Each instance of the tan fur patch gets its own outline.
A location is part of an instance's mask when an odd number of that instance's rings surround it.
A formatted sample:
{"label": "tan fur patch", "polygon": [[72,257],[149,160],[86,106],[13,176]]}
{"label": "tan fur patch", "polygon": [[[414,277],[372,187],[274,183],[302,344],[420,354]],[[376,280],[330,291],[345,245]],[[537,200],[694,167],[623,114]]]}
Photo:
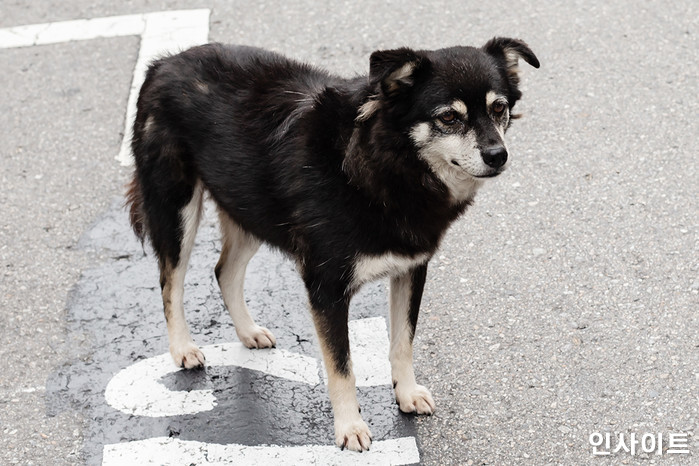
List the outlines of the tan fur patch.
{"label": "tan fur patch", "polygon": [[165,264],[161,265],[160,278],[160,284],[166,322],[170,321],[172,314],[172,300],[173,278],[173,272],[174,270],[168,260],[166,260]]}
{"label": "tan fur patch", "polygon": [[458,99],[455,99],[451,104],[452,109],[458,113],[463,117],[467,117],[468,113],[466,104],[462,101]]}
{"label": "tan fur patch", "polygon": [[143,131],[146,136],[149,136],[153,129],[154,123],[154,117],[151,115],[149,115],[146,120],[143,127]]}
{"label": "tan fur patch", "polygon": [[389,84],[388,91],[393,92],[397,90],[401,85],[408,85],[412,84],[412,74],[416,65],[416,64],[411,62],[405,64],[400,68],[390,74],[386,80]]}
{"label": "tan fur patch", "polygon": [[209,94],[210,90],[208,84],[205,83],[201,81],[197,81],[196,80],[195,85],[196,90],[204,94]]}
{"label": "tan fur patch", "polygon": [[358,114],[355,121],[360,122],[368,120],[371,116],[377,112],[380,107],[380,102],[376,100],[370,99],[361,106],[359,107]]}

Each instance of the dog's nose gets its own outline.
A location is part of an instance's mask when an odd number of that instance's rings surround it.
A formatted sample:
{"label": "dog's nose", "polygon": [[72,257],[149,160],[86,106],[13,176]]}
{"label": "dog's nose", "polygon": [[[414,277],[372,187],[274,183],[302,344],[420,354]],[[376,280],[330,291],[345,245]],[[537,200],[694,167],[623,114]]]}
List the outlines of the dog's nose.
{"label": "dog's nose", "polygon": [[508,155],[506,149],[501,146],[495,146],[488,148],[484,149],[481,153],[482,158],[485,164],[493,168],[500,168],[506,163]]}

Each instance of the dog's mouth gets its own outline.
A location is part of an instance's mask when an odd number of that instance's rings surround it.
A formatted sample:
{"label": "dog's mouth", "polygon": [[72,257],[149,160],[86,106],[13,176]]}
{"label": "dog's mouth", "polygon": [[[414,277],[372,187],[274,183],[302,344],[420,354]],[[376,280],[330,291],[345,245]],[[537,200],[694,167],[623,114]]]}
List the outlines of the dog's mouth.
{"label": "dog's mouth", "polygon": [[496,177],[502,173],[502,171],[501,170],[497,170],[493,172],[488,174],[476,176],[474,176],[474,178],[483,179],[492,178]]}
{"label": "dog's mouth", "polygon": [[474,175],[469,172],[463,167],[459,164],[457,160],[452,159],[451,164],[464,170],[472,177],[478,179],[485,179],[497,177],[499,175],[505,170],[503,169],[497,169],[485,174],[479,175]]}

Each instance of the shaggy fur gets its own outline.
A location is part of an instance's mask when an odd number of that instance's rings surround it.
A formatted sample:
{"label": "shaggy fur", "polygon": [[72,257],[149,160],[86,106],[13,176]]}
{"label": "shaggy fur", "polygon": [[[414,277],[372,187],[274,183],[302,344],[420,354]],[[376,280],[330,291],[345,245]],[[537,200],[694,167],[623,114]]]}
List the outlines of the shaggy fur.
{"label": "shaggy fur", "polygon": [[249,47],[209,44],[157,60],[150,66],[139,97],[132,147],[137,168],[127,196],[135,234],[149,237],[158,258],[171,351],[176,362],[187,368],[203,365],[204,357],[193,342],[184,319],[182,299],[184,275],[200,215],[202,192],[207,191],[219,209],[225,245],[215,271],[239,336],[248,347],[274,346],[274,335],[253,322],[241,294],[245,265],[263,241],[294,259],[305,284],[327,371],[338,446],[360,451],[368,449],[372,436],[358,413],[347,331],[349,299],[365,281],[391,276],[391,359],[396,396],[402,410],[430,414],[435,407],[428,390],[416,384],[412,368],[412,343],[429,259],[438,247],[448,226],[469,206],[480,184],[504,170],[508,155],[503,138],[512,118],[509,113],[519,98],[518,58],[538,68],[539,62],[527,45],[516,39],[495,38],[481,48],[456,47],[433,51],[417,51],[406,48],[372,53],[369,76],[344,79],[269,51]]}

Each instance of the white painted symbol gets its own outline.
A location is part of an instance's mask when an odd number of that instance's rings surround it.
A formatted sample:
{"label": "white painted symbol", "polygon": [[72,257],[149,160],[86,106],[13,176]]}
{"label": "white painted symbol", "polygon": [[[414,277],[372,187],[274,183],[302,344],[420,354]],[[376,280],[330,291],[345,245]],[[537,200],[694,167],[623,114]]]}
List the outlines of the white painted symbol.
{"label": "white painted symbol", "polygon": [[[105,397],[109,405],[127,414],[152,417],[160,417],[193,414],[214,409],[216,401],[212,390],[171,391],[158,381],[166,375],[180,371],[173,363],[171,355],[167,353],[162,355],[143,360],[121,371],[110,380],[105,392]],[[294,381],[315,385],[320,382],[317,361],[313,358],[280,349],[250,351],[240,343],[219,344],[202,347],[208,367],[227,366],[238,366]]]}
{"label": "white painted symbol", "polygon": [[[114,408],[127,414],[151,417],[160,417],[193,414],[214,409],[216,402],[212,390],[170,391],[160,381],[164,376],[183,370],[173,365],[171,355],[167,353],[140,361],[122,370],[113,377],[107,386],[105,396],[107,403]],[[320,382],[319,372],[325,376],[325,370],[320,371],[318,361],[314,358],[280,349],[250,350],[239,343],[208,345],[202,348],[210,367],[235,366],[262,372],[274,376],[315,386]],[[357,386],[365,387],[391,384],[391,374],[388,359],[389,344],[385,320],[379,317],[349,321],[349,332],[353,364]]]}
{"label": "white painted symbol", "polygon": [[[358,453],[344,452],[331,445],[275,446],[246,446],[234,444],[221,445],[167,438],[154,438],[146,440],[106,445],[103,454],[103,466],[139,463],[147,463],[151,457],[158,464],[178,464],[189,463],[209,465],[255,464],[261,460],[263,464],[294,465],[356,464]],[[171,391],[160,382],[163,376],[184,370],[173,365],[171,355],[167,353],[137,362],[116,374],[106,387],[105,398],[110,406],[128,414],[152,417],[172,416],[198,413],[214,409],[216,401],[212,390]],[[237,366],[313,386],[320,384],[321,365],[317,359],[280,349],[250,350],[239,343],[203,346],[209,367]],[[349,332],[354,371],[358,386],[390,385],[391,379],[388,358],[389,344],[385,319],[380,317],[349,321]],[[411,464],[419,462],[419,453],[413,437],[373,442],[371,450],[361,454],[361,463],[368,465]]]}

